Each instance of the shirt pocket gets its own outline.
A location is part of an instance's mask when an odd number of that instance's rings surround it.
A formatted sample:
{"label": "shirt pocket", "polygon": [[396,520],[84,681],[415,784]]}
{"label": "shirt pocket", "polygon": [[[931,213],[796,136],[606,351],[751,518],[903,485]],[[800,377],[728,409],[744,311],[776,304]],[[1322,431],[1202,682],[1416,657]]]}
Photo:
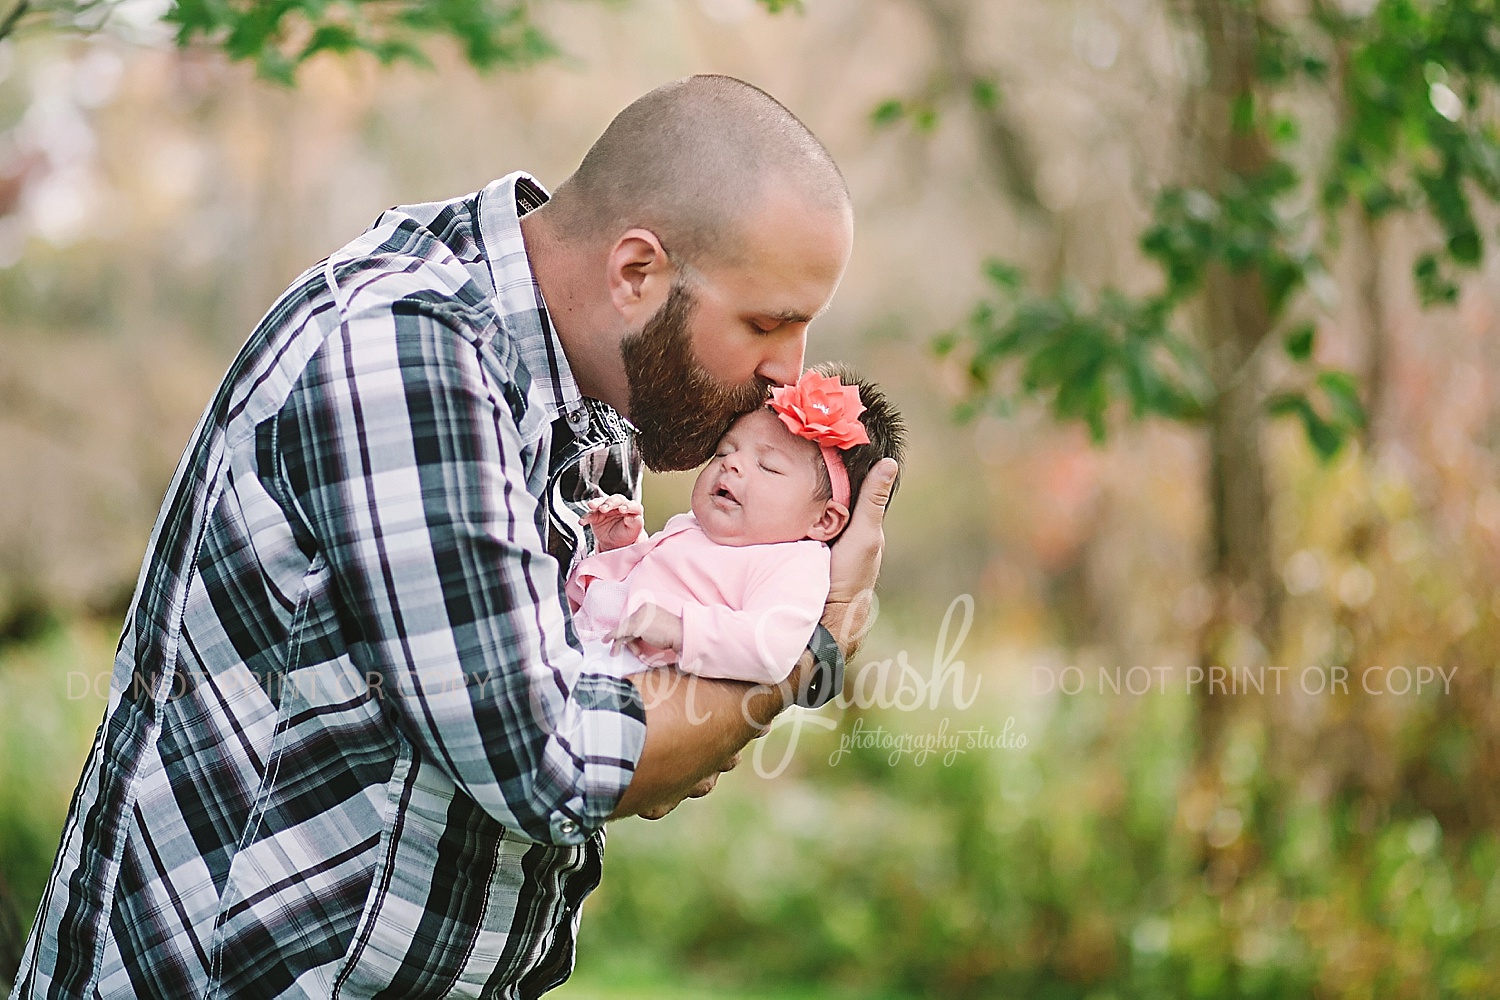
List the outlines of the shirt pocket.
{"label": "shirt pocket", "polygon": [[507,995],[506,988],[521,988],[521,995],[536,995],[526,988],[538,977],[559,982],[571,968],[572,941],[578,905],[599,880],[599,845],[594,840],[578,847],[555,847],[526,840],[496,821],[454,785],[441,769],[417,755],[404,758],[388,789],[396,817],[352,945],[337,976],[332,995],[345,998],[385,996],[458,998]]}
{"label": "shirt pocket", "polygon": [[320,555],[308,569],[287,642],[286,671],[278,680],[276,724],[264,773],[229,866],[210,945],[210,996],[274,996],[321,981],[326,993],[368,904],[393,812],[387,805],[388,788],[403,757],[404,741],[384,722],[380,701],[346,650],[304,643],[305,633],[317,634],[327,616],[328,570]]}
{"label": "shirt pocket", "polygon": [[336,728],[308,727],[317,711],[289,679],[282,693],[280,712],[287,724],[279,726],[268,771],[242,840],[231,861],[211,944],[211,996],[277,996],[322,977],[326,992],[365,912],[382,859],[390,810],[379,799],[384,787],[360,788],[346,753],[327,753],[325,748],[341,742]]}

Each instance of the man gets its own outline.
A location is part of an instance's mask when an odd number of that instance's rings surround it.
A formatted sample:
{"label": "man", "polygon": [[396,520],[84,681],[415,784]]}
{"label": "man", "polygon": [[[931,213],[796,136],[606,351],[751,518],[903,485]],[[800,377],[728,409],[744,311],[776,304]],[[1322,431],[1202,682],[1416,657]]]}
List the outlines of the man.
{"label": "man", "polygon": [[[121,641],[108,708],[70,810],[59,856],[19,972],[16,996],[537,996],[569,975],[581,902],[599,881],[604,821],[621,815],[659,816],[712,781],[787,702],[789,692],[654,673],[627,681],[583,672],[561,592],[563,574],[592,545],[577,520],[589,497],[638,491],[641,460],[661,470],[700,465],[731,417],[801,371],[807,326],[833,295],[851,250],[848,191],[825,150],[790,113],[762,92],[726,77],[691,77],[648,94],[618,116],[552,200],[525,174],[513,174],[462,200],[389,210],[369,232],[296,280],[250,337],[201,421],[162,506]],[[827,623],[846,651],[856,639],[879,564],[882,510],[896,469],[891,462],[872,473],[836,559]],[[839,656],[821,632],[793,675],[801,682]]]}

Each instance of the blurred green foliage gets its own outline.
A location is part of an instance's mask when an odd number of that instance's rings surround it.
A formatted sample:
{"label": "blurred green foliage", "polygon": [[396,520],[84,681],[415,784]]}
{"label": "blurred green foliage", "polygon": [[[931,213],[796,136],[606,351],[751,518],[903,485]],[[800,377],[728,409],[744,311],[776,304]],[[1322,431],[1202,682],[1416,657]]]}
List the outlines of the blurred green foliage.
{"label": "blurred green foliage", "polygon": [[[173,0],[162,18],[174,31],[177,45],[209,44],[236,60],[252,61],[263,78],[293,86],[298,68],[317,54],[369,53],[385,64],[403,61],[430,67],[423,42],[437,35],[456,40],[466,60],[478,70],[527,66],[560,54],[557,44],[536,22],[530,0]],[[0,39],[23,29],[91,34],[106,28],[121,0],[15,0],[0,15]],[[758,0],[772,13],[801,9],[800,0]]]}
{"label": "blurred green foliage", "polygon": [[[1389,799],[1352,787],[1329,794],[1303,775],[1279,774],[1267,726],[1249,719],[1237,726],[1224,756],[1222,787],[1209,794],[1190,785],[1192,701],[1175,682],[1142,698],[1099,696],[1091,674],[1084,694],[1052,700],[992,693],[964,712],[849,711],[835,732],[805,731],[791,770],[770,781],[755,776],[749,759],[711,795],[654,824],[632,819],[610,827],[604,883],[585,908],[578,984],[560,996],[890,997],[987,997],[1076,998],[1493,997],[1500,988],[1500,841],[1494,830],[1440,822],[1412,787]],[[71,788],[102,706],[88,683],[110,656],[107,631],[76,625],[0,653],[0,857],[28,919],[39,899]],[[883,748],[854,748],[834,766],[829,759],[855,723],[916,735],[983,725],[997,731],[1014,715],[1028,745],[893,763]],[[1388,750],[1400,760],[1451,759],[1451,739],[1466,729],[1441,698],[1416,702]],[[1482,779],[1460,749],[1452,779],[1461,786]],[[771,734],[766,764],[779,759],[785,734]]]}
{"label": "blurred green foliage", "polygon": [[[468,62],[479,69],[527,65],[557,54],[556,44],[536,25],[526,0],[234,0],[174,0],[162,16],[180,46],[204,42],[224,51],[231,59],[252,61],[262,76],[291,86],[299,66],[320,53],[370,53],[386,64],[402,60],[429,66],[422,44],[426,38],[443,34],[457,41]],[[25,30],[89,33],[106,29],[121,0],[18,0],[0,19],[0,37]]]}
{"label": "blurred green foliage", "polygon": [[370,52],[385,64],[400,60],[429,65],[420,43],[425,36],[445,34],[458,41],[468,61],[478,69],[526,65],[556,55],[556,46],[532,20],[527,3],[490,0],[404,0],[394,4],[377,0],[331,3],[326,0],[259,0],[235,4],[211,0],[175,0],[165,19],[176,28],[178,44],[187,45],[201,38],[222,48],[233,59],[252,59],[263,76],[290,85],[300,64],[321,53]]}
{"label": "blurred green foliage", "polygon": [[[792,770],[768,783],[748,773],[730,774],[713,794],[652,825],[631,820],[611,827],[604,882],[585,910],[575,997],[612,996],[597,983],[701,982],[697,996],[730,996],[779,983],[822,983],[831,996],[1020,997],[1071,1000],[1186,998],[1480,998],[1500,995],[1500,810],[1492,716],[1500,616],[1460,612],[1493,591],[1494,569],[1482,546],[1425,532],[1411,485],[1372,471],[1354,454],[1326,464],[1296,450],[1287,470],[1287,515],[1300,526],[1297,562],[1318,567],[1297,583],[1286,610],[1291,641],[1281,653],[1292,668],[1282,694],[1243,698],[1211,776],[1200,773],[1194,750],[1194,703],[1180,673],[1142,697],[1117,696],[1085,666],[1082,694],[1039,698],[1027,663],[1011,663],[984,675],[985,694],[967,712],[850,711],[836,731],[805,739]],[[947,765],[858,747],[832,767],[829,760],[856,723],[914,735],[984,725],[995,731],[1012,714],[1029,737],[1025,749],[968,752]],[[1364,673],[1400,663],[1440,665],[1453,679],[1416,695],[1368,694]],[[1310,698],[1298,692],[1302,667],[1348,671],[1348,690]],[[1380,582],[1372,595],[1350,598],[1345,581],[1367,572]],[[767,760],[781,752],[773,732]]]}
{"label": "blurred green foliage", "polygon": [[[1026,751],[970,753],[951,765],[889,763],[883,751],[859,751],[836,768],[826,766],[833,736],[808,749],[794,787],[755,788],[758,778],[735,775],[708,806],[692,802],[658,825],[628,822],[612,829],[604,884],[588,907],[579,954],[584,981],[618,978],[625,968],[691,969],[708,979],[741,983],[816,982],[865,995],[888,989],[908,996],[1072,998],[1272,998],[1322,996],[1493,996],[1500,982],[1490,958],[1500,941],[1500,845],[1492,831],[1454,845],[1429,814],[1399,815],[1368,830],[1358,798],[1327,804],[1277,789],[1260,761],[1265,733],[1251,726],[1237,733],[1226,797],[1207,812],[1210,836],[1226,855],[1259,862],[1243,879],[1225,881],[1196,854],[1197,831],[1185,828],[1177,797],[1189,762],[1188,697],[1148,698],[1127,705],[1087,695],[1059,704]],[[933,721],[889,714],[878,722],[910,731]]]}
{"label": "blurred green foliage", "polygon": [[1069,287],[1052,296],[1030,295],[1021,271],[994,259],[985,271],[998,293],[996,300],[977,304],[965,333],[942,334],[934,344],[940,358],[962,348],[970,392],[959,411],[967,419],[987,407],[1008,408],[1014,400],[1003,379],[1013,373],[1005,366],[1014,359],[1020,367],[1015,387],[1022,395],[1047,395],[1058,420],[1083,420],[1096,442],[1106,438],[1106,417],[1114,400],[1126,398],[1135,416],[1150,414],[1188,420],[1200,415],[1210,391],[1193,350],[1167,324],[1171,305],[1164,299],[1137,301],[1108,288],[1090,305]]}
{"label": "blurred green foliage", "polygon": [[[936,339],[939,356],[960,355],[969,382],[962,413],[1009,408],[1019,396],[1049,400],[1055,417],[1084,421],[1097,441],[1105,436],[1109,408],[1122,400],[1136,418],[1147,414],[1188,421],[1200,419],[1224,388],[1190,376],[1208,367],[1199,338],[1172,334],[1183,323],[1182,308],[1201,290],[1209,267],[1256,278],[1273,333],[1286,327],[1292,303],[1311,277],[1325,274],[1339,237],[1333,214],[1353,197],[1372,218],[1397,210],[1423,213],[1439,226],[1442,243],[1418,255],[1413,274],[1424,304],[1452,303],[1458,294],[1453,269],[1476,267],[1486,244],[1474,212],[1474,198],[1500,199],[1500,132],[1491,108],[1500,93],[1500,12],[1494,0],[1378,0],[1367,15],[1352,15],[1317,1],[1310,16],[1286,25],[1259,14],[1256,77],[1237,93],[1229,112],[1231,131],[1264,140],[1270,160],[1252,170],[1228,170],[1215,191],[1200,185],[1167,185],[1161,190],[1139,246],[1161,273],[1160,291],[1137,298],[1106,288],[1087,306],[1073,289],[1019,295],[1022,283],[1010,268],[989,265],[998,300],[981,302],[964,328]],[[1316,454],[1330,459],[1366,424],[1357,384],[1348,374],[1319,367],[1305,322],[1282,335],[1297,374],[1265,400],[1270,415],[1298,417]],[[1296,89],[1314,88],[1335,110],[1341,127],[1324,165],[1312,168],[1300,121],[1279,99]],[[1300,209],[1308,188],[1321,188],[1324,221]],[[904,107],[889,100],[874,112],[877,125],[900,120]]]}
{"label": "blurred green foliage", "polygon": [[1481,260],[1485,241],[1474,214],[1474,195],[1500,200],[1500,132],[1486,106],[1500,83],[1500,36],[1495,31],[1500,9],[1492,0],[1448,0],[1430,4],[1414,0],[1381,0],[1367,18],[1351,18],[1321,7],[1321,22],[1332,38],[1350,47],[1341,89],[1346,114],[1324,190],[1325,203],[1335,207],[1354,197],[1372,217],[1399,210],[1425,210],[1441,229],[1443,244],[1420,255],[1414,273],[1423,298],[1428,303],[1455,301],[1457,293],[1453,267],[1474,268]]}
{"label": "blurred green foliage", "polygon": [[23,925],[31,921],[58,846],[63,818],[103,710],[112,651],[111,634],[98,627],[67,628],[55,624],[23,642],[0,645],[0,870],[11,888]]}

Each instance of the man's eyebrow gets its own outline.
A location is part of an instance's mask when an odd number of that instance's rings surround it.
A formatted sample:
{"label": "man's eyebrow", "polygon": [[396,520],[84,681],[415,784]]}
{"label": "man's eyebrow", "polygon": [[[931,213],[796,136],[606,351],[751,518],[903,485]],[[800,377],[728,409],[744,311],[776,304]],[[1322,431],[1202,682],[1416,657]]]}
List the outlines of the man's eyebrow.
{"label": "man's eyebrow", "polygon": [[818,313],[810,315],[799,310],[789,309],[785,310],[770,310],[761,312],[760,315],[766,318],[778,320],[783,323],[810,323],[816,316],[821,314],[822,310]]}

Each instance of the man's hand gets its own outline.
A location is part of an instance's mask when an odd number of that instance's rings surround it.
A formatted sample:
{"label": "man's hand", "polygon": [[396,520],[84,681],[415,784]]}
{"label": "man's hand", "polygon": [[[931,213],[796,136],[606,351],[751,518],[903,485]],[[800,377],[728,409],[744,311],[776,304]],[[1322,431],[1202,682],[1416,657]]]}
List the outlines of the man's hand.
{"label": "man's hand", "polygon": [[852,656],[870,626],[875,584],[879,573],[884,544],[883,519],[899,467],[893,459],[884,458],[874,466],[864,480],[847,529],[832,547],[831,585],[822,620],[848,657]]}
{"label": "man's hand", "polygon": [[638,816],[655,819],[667,814],[685,798],[705,795],[713,788],[719,774],[735,766],[740,751],[753,737],[761,734],[785,705],[784,692],[776,688],[742,682],[708,679],[667,668],[632,674],[628,679],[639,688],[647,716],[646,743],[632,779],[610,819]]}
{"label": "man's hand", "polygon": [[579,522],[593,528],[598,552],[608,551],[632,544],[640,539],[644,531],[643,507],[640,503],[620,494],[614,494],[607,497],[589,501],[589,510]]}
{"label": "man's hand", "polygon": [[655,666],[663,664],[654,661],[663,659],[661,651],[670,650],[680,653],[683,645],[683,619],[647,601],[625,617],[610,636],[612,655],[624,646],[646,663]]}

